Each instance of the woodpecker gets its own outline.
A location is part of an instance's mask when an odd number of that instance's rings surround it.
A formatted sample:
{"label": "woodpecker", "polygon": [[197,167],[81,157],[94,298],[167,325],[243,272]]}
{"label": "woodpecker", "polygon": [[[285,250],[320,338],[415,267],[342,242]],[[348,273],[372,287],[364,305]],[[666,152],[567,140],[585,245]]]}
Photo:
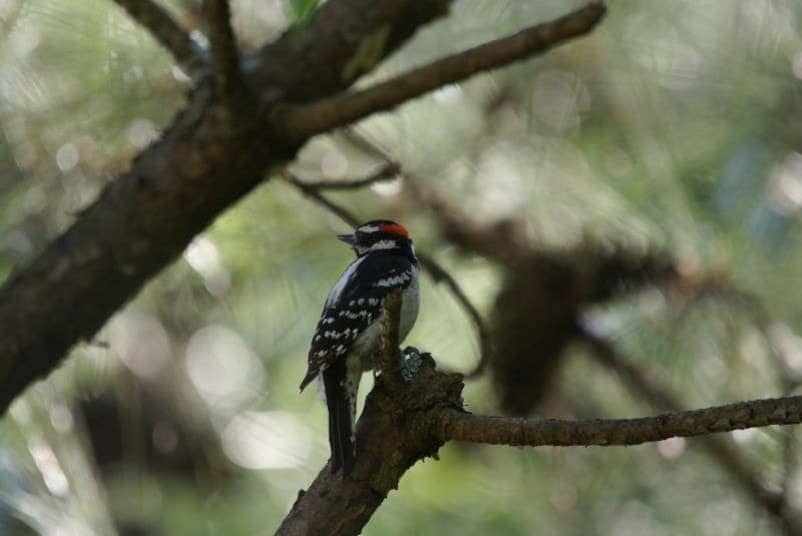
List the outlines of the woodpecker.
{"label": "woodpecker", "polygon": [[419,266],[412,241],[406,229],[400,224],[387,220],[372,220],[357,227],[353,234],[339,235],[339,239],[353,248],[357,258],[346,269],[329,293],[309,348],[307,373],[300,385],[301,392],[318,375],[322,376],[329,417],[329,438],[331,453],[331,471],[335,472],[342,468],[346,475],[352,469],[355,455],[355,427],[357,392],[362,373],[373,368],[379,343],[380,320],[384,298],[393,291],[402,289],[399,323],[399,342],[405,338],[415,323],[419,307]]}

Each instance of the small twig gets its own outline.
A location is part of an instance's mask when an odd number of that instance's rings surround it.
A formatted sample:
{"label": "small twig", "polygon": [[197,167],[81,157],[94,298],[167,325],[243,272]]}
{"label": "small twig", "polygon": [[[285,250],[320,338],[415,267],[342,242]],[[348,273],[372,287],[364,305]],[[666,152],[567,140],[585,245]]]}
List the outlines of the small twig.
{"label": "small twig", "polygon": [[424,254],[418,254],[419,260],[421,264],[427,271],[434,281],[445,284],[454,297],[471,319],[475,327],[479,341],[480,349],[480,354],[478,362],[470,372],[465,375],[465,379],[473,379],[479,376],[484,370],[489,360],[492,351],[490,335],[479,312],[465,294],[454,278],[432,259]]}
{"label": "small twig", "polygon": [[476,415],[456,410],[445,410],[439,417],[438,429],[442,440],[450,440],[518,446],[618,446],[633,445],[664,440],[674,437],[692,437],[757,427],[798,424],[802,422],[802,396],[788,397],[750,401],[689,411],[667,413],[651,417],[628,419],[561,420],[553,419],[526,419],[507,417]]}
{"label": "small twig", "polygon": [[234,33],[231,24],[231,16],[228,0],[204,0],[203,5],[208,27],[215,84],[217,88],[218,94],[228,99],[235,97],[243,87],[242,74],[240,68],[240,57]]}
{"label": "small twig", "polygon": [[[710,436],[700,439],[701,446],[706,449],[713,460],[726,470],[750,497],[778,519],[783,527],[796,527],[796,533],[802,532],[802,527],[797,527],[797,523],[786,511],[787,496],[785,491],[779,493],[768,488],[762,479],[726,438]],[[676,396],[641,369],[621,356],[609,342],[588,331],[584,331],[581,338],[590,348],[590,356],[607,368],[617,373],[630,389],[640,395],[659,410],[677,412],[684,411],[683,407]],[[795,430],[788,428],[789,434]]]}
{"label": "small twig", "polygon": [[379,349],[379,364],[381,371],[380,378],[391,391],[404,384],[400,368],[401,358],[399,348],[399,325],[401,305],[401,291],[393,291],[384,298],[383,309],[380,324]]}
{"label": "small twig", "polygon": [[303,181],[303,188],[314,190],[353,190],[366,187],[395,178],[398,175],[399,171],[396,165],[392,163],[385,163],[374,172],[363,178],[354,180],[326,181],[327,180],[313,181]]}
{"label": "small twig", "polygon": [[346,125],[373,113],[388,110],[411,99],[448,84],[460,81],[482,71],[491,69],[544,52],[557,45],[585,34],[594,28],[607,11],[603,3],[595,2],[553,21],[524,29],[516,34],[477,46],[426,65],[365,89],[328,97],[306,105],[288,106],[283,113],[277,115],[277,126],[291,138],[300,138]]}
{"label": "small twig", "polygon": [[282,173],[282,177],[288,182],[299,190],[305,195],[320,205],[326,208],[352,227],[358,226],[361,222],[355,216],[345,209],[337,204],[331,201],[318,191],[320,190],[313,186],[309,186],[306,182],[301,180],[296,176],[285,169]]}
{"label": "small twig", "polygon": [[180,66],[192,77],[207,66],[204,54],[200,47],[194,43],[187,32],[171,17],[167,11],[151,0],[113,0],[135,20],[150,32],[153,37],[167,50],[171,53]]}

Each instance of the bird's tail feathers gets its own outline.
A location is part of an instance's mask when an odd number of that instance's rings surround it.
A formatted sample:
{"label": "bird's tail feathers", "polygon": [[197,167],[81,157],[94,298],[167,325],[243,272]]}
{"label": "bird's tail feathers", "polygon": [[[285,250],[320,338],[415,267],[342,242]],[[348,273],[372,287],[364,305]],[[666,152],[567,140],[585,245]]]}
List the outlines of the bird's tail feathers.
{"label": "bird's tail feathers", "polygon": [[322,372],[329,417],[329,439],[331,451],[331,461],[330,465],[331,471],[335,472],[342,468],[345,475],[353,469],[355,455],[354,432],[354,425],[351,407],[352,403],[347,390],[347,371],[345,360],[339,360],[328,367]]}
{"label": "bird's tail feathers", "polygon": [[311,381],[317,376],[318,372],[317,370],[309,370],[299,386],[299,390],[302,392]]}

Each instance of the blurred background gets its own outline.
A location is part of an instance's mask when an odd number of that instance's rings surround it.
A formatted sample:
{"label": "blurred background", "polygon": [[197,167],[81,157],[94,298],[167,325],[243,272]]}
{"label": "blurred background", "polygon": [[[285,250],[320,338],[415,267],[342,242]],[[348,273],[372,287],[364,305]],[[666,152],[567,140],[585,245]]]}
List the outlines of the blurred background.
{"label": "blurred background", "polygon": [[[483,373],[466,384],[465,403],[470,411],[569,418],[630,417],[796,392],[802,377],[802,225],[802,5],[792,0],[643,1],[609,0],[609,15],[591,35],[537,58],[446,88],[342,132],[313,139],[290,169],[303,180],[349,180],[367,176],[390,159],[402,169],[393,179],[362,190],[326,194],[364,220],[385,216],[405,223],[422,250],[446,267],[484,316],[493,350]],[[308,344],[326,294],[353,254],[333,237],[349,227],[280,177],[273,177],[207,229],[94,338],[75,348],[59,369],[16,401],[0,423],[0,534],[270,534],[329,457],[325,408],[314,389],[298,395]],[[719,436],[716,441],[675,439],[631,448],[522,449],[449,443],[434,460],[414,465],[369,523],[364,534],[798,534],[802,529],[802,468],[797,430],[772,427]],[[155,42],[110,0],[0,0],[0,279],[67,227],[81,210],[154,139],[180,108],[192,83]],[[450,16],[426,28],[362,84],[562,14],[579,5],[573,1],[457,0]],[[479,360],[481,345],[472,321],[447,288],[427,277],[423,282],[421,315],[407,342],[431,352],[443,369],[470,372]],[[243,49],[252,50],[304,19],[315,1],[233,0],[234,24]],[[204,31],[199,0],[160,1],[188,30]]]}

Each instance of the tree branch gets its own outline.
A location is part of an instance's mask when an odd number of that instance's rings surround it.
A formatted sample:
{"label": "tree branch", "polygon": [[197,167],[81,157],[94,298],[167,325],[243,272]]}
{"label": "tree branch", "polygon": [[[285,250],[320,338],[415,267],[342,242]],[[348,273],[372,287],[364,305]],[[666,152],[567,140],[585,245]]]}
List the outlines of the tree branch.
{"label": "tree branch", "polygon": [[[802,528],[794,518],[786,511],[787,501],[785,493],[779,493],[770,489],[726,437],[709,436],[700,439],[700,445],[707,450],[712,460],[719,464],[723,470],[727,471],[748,495],[759,505],[775,516],[788,534],[802,534]],[[660,410],[678,412],[684,409],[676,396],[635,365],[620,356],[612,345],[591,333],[585,332],[583,336],[585,341],[590,347],[590,355],[599,363],[618,374],[631,390],[639,395]]]}
{"label": "tree branch", "polygon": [[802,396],[753,401],[637,419],[589,420],[580,421],[524,419],[475,415],[462,411],[462,376],[437,372],[430,357],[423,357],[422,365],[409,384],[403,384],[400,389],[390,389],[386,382],[377,382],[368,396],[357,428],[357,456],[354,471],[345,477],[323,469],[308,490],[301,493],[276,534],[282,535],[329,534],[343,535],[358,534],[392,489],[396,488],[404,472],[421,458],[434,455],[443,443],[450,440],[517,446],[545,446],[630,445],[661,440],[676,436],[687,437],[775,424],[797,424],[802,422]]}
{"label": "tree branch", "polygon": [[399,389],[389,388],[386,382],[378,381],[368,395],[357,428],[357,455],[354,469],[349,475],[333,474],[325,466],[306,492],[300,492],[296,502],[276,533],[280,536],[322,534],[341,536],[358,534],[390,492],[397,488],[399,480],[407,470],[419,460],[434,455],[442,444],[430,423],[437,421],[437,415],[446,409],[461,407],[461,375],[437,372],[429,354],[422,354],[421,366],[408,384]]}
{"label": "tree branch", "polygon": [[329,181],[325,180],[313,181],[306,180],[302,181],[298,178],[293,176],[285,177],[294,185],[303,191],[334,190],[354,190],[366,187],[395,178],[399,172],[397,166],[391,163],[385,163],[374,172],[363,178],[353,180]]}
{"label": "tree branch", "polygon": [[194,43],[187,32],[160,6],[151,0],[113,0],[135,20],[149,31],[152,35],[167,51],[171,53],[179,65],[191,76],[195,74],[206,66],[206,61],[200,47]]}
{"label": "tree branch", "polygon": [[601,2],[593,2],[582,8],[550,22],[528,28],[511,36],[489,42],[442,59],[365,89],[323,99],[307,105],[286,108],[277,116],[281,126],[290,137],[300,137],[346,125],[373,113],[388,110],[416,97],[445,85],[458,82],[479,72],[494,68],[544,52],[568,40],[584,35],[593,29],[607,11]]}
{"label": "tree branch", "polygon": [[399,323],[402,300],[401,291],[393,291],[384,298],[382,315],[380,321],[379,352],[379,364],[381,372],[380,380],[387,383],[388,390],[398,390],[404,385],[400,367],[401,363],[401,357],[399,349]]}
{"label": "tree branch", "polygon": [[231,16],[228,0],[204,0],[203,7],[207,22],[211,49],[213,74],[218,95],[232,102],[244,86],[240,67],[240,58],[235,36],[231,24]]}
{"label": "tree branch", "polygon": [[444,284],[448,289],[469,317],[474,325],[479,343],[479,359],[478,363],[471,372],[465,376],[469,379],[474,379],[480,374],[491,353],[491,348],[490,335],[482,317],[476,308],[453,277],[431,258],[425,255],[419,255],[419,260],[421,264],[427,271],[435,282]]}
{"label": "tree branch", "polygon": [[285,169],[282,173],[282,177],[306,196],[327,209],[349,225],[355,228],[362,223],[356,216],[343,207],[331,201],[319,191],[319,188],[315,186],[316,182],[311,182],[303,181],[292,173]]}
{"label": "tree branch", "polygon": [[629,419],[601,419],[572,421],[551,419],[546,420],[476,415],[453,410],[443,412],[438,423],[440,438],[445,441],[450,440],[518,446],[617,446],[634,445],[677,437],[691,437],[735,430],[773,425],[799,424],[802,420],[802,396],[758,400],[689,411],[668,413],[652,417]]}

